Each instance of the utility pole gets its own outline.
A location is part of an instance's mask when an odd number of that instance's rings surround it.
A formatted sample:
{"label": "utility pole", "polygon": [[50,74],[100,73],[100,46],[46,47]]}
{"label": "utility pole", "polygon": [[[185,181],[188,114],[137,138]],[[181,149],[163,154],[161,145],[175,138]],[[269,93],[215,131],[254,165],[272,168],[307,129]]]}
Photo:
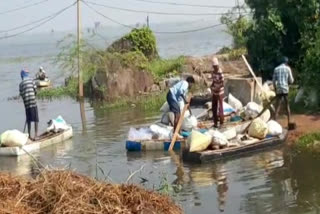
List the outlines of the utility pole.
{"label": "utility pole", "polygon": [[239,16],[239,20],[241,17],[241,11],[240,4],[239,0],[236,0],[236,4],[238,9]]}
{"label": "utility pole", "polygon": [[149,14],[147,17],[147,27],[150,28],[149,21]]}
{"label": "utility pole", "polygon": [[81,63],[81,58],[80,54],[81,46],[81,17],[80,4],[80,0],[77,0],[77,45],[78,69],[78,76],[79,94],[79,98],[82,99],[83,97],[83,82],[82,78]]}

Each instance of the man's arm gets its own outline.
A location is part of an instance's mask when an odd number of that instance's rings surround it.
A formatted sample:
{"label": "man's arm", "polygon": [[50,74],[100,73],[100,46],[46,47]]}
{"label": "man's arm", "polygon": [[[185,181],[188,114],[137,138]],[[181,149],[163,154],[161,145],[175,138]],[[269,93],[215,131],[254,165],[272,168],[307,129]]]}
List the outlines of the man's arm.
{"label": "man's arm", "polygon": [[290,67],[288,67],[289,73],[289,80],[288,78],[289,84],[293,84],[294,82],[294,77],[293,79],[292,71]]}
{"label": "man's arm", "polygon": [[274,70],[272,82],[273,82],[274,89],[276,90],[276,78],[277,74],[276,76],[276,70]]}

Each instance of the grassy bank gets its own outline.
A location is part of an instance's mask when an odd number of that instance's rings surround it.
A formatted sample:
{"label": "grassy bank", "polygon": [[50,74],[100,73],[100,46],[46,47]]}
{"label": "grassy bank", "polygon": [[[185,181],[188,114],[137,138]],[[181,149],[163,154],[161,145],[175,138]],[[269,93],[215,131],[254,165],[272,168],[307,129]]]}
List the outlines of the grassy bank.
{"label": "grassy bank", "polygon": [[320,132],[317,132],[309,134],[303,136],[296,141],[294,145],[294,150],[299,153],[309,153],[315,155],[319,155],[320,153]]}
{"label": "grassy bank", "polygon": [[133,97],[119,98],[114,101],[109,103],[105,102],[99,103],[100,108],[104,110],[111,111],[119,111],[128,108],[138,108],[145,111],[155,111],[160,109],[163,104],[166,100],[166,90],[165,92],[151,93],[153,94],[146,95],[142,95]]}

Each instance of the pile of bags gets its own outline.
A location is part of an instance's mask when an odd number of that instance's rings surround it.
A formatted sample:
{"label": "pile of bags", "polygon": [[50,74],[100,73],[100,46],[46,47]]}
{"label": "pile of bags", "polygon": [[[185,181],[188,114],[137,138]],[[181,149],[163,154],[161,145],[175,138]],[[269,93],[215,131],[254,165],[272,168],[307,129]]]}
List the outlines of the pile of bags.
{"label": "pile of bags", "polygon": [[132,141],[141,140],[153,140],[151,139],[158,140],[167,140],[171,138],[173,127],[164,127],[154,124],[149,127],[145,128],[130,128],[128,136],[128,139]]}
{"label": "pile of bags", "polygon": [[48,123],[47,133],[48,132],[52,132],[56,133],[67,130],[68,128],[69,130],[69,126],[66,122],[62,117],[63,116],[59,116],[55,119],[51,119]]}

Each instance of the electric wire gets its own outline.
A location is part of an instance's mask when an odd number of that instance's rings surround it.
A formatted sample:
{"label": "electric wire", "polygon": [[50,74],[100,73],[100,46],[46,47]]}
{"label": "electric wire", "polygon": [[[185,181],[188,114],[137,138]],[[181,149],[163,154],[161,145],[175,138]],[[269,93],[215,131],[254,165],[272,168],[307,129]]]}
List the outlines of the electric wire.
{"label": "electric wire", "polygon": [[55,18],[64,12],[69,9],[77,3],[77,1],[72,4],[55,13],[49,17],[49,18],[38,24],[32,27],[20,32],[13,34],[0,37],[0,40],[9,38],[18,36],[30,31],[34,30],[34,29],[38,28],[43,25],[47,23]]}
{"label": "electric wire", "polygon": [[227,12],[221,13],[172,13],[155,11],[139,10],[124,8],[111,6],[103,4],[93,2],[89,1],[82,0],[82,2],[93,5],[107,8],[112,9],[123,11],[131,12],[136,13],[152,14],[163,15],[180,16],[210,16],[225,15],[226,13]]}
{"label": "electric wire", "polygon": [[2,15],[10,13],[24,9],[39,5],[45,2],[50,1],[48,0],[44,0],[30,4],[28,4],[24,6],[12,9],[5,11],[0,12],[0,15]]}

